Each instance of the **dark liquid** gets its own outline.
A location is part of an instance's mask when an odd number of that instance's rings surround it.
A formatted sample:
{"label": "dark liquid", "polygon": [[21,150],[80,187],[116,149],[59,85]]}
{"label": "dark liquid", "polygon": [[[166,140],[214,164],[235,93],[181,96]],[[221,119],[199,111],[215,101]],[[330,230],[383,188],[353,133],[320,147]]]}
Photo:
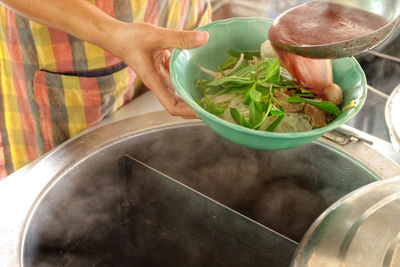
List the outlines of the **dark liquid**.
{"label": "dark liquid", "polygon": [[384,26],[388,22],[383,18],[370,12],[348,6],[328,2],[318,1],[313,1],[292,9],[284,13],[275,20],[269,31],[269,38],[273,44],[304,45],[321,45],[349,40],[367,35]]}
{"label": "dark liquid", "polygon": [[277,18],[269,29],[269,38],[278,55],[283,66],[287,68],[294,78],[304,86],[323,98],[326,94],[325,87],[333,82],[331,63],[329,59],[323,59],[315,60],[296,55],[279,48],[281,45],[322,45],[349,40],[367,35],[384,26],[387,22],[381,17],[375,14],[348,6],[322,1],[313,1],[292,9],[284,13]]}

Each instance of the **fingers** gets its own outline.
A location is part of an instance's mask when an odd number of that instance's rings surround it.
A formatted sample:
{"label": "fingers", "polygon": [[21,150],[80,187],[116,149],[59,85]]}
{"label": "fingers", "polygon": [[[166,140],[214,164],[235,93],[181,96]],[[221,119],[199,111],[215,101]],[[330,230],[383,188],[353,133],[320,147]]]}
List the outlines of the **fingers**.
{"label": "fingers", "polygon": [[[152,57],[147,57],[142,59],[142,68],[137,71],[142,80],[147,87],[153,92],[160,102],[171,115],[176,116],[180,116],[184,118],[198,118],[196,113],[187,103],[180,99],[175,95],[175,90],[169,86],[165,80],[165,73],[164,75],[158,70],[154,67],[154,63]],[[157,63],[161,66],[161,61]]]}
{"label": "fingers", "polygon": [[175,116],[179,116],[185,119],[198,119],[199,117],[195,111],[185,102],[182,100],[178,100],[178,101],[173,109],[175,113],[179,113]]}
{"label": "fingers", "polygon": [[190,49],[199,47],[208,42],[209,36],[208,32],[202,31],[184,31],[165,29],[160,30],[162,41],[162,48],[165,49],[171,48]]}
{"label": "fingers", "polygon": [[121,45],[123,49],[120,49],[120,56],[123,61],[133,68],[142,80],[145,85],[152,91],[166,109],[171,115],[180,116],[184,118],[198,118],[196,112],[185,102],[177,95],[170,79],[170,75],[168,70],[169,64],[169,55],[166,49],[173,48],[177,48],[188,49],[198,47],[204,44],[208,41],[208,33],[204,32],[186,31],[172,30],[145,23],[134,23],[129,25],[134,33],[134,35],[130,35],[131,38],[122,38],[125,45]]}

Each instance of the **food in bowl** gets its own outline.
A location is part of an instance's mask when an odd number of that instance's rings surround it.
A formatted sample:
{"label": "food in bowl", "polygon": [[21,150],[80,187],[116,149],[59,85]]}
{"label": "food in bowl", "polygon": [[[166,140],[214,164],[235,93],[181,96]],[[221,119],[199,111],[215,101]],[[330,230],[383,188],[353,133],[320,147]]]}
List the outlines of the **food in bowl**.
{"label": "food in bowl", "polygon": [[201,70],[208,75],[211,79],[197,79],[194,86],[203,93],[198,103],[207,111],[229,122],[237,124],[250,129],[272,132],[302,132],[325,126],[341,114],[340,106],[343,99],[342,89],[337,84],[330,84],[326,91],[331,93],[324,96],[326,99],[306,89],[292,77],[288,71],[282,65],[267,39],[258,51],[246,51],[228,50],[229,55],[222,65],[218,67],[219,73],[200,66]]}
{"label": "food in bowl", "polygon": [[[222,66],[228,55],[225,51],[232,49],[239,51],[252,51],[259,50],[261,44],[268,40],[268,30],[273,21],[266,18],[232,18],[216,21],[196,29],[209,32],[210,37],[207,43],[199,48],[188,50],[175,49],[171,55],[170,68],[171,80],[178,93],[196,112],[204,123],[218,134],[232,142],[252,148],[269,150],[288,149],[306,144],[316,139],[325,133],[339,127],[355,116],[361,109],[365,101],[367,93],[367,86],[365,74],[355,58],[350,57],[335,59],[331,61],[332,66],[333,82],[339,85],[342,90],[343,96],[342,111],[335,119],[325,126],[308,131],[280,133],[250,129],[234,123],[229,122],[209,112],[198,104],[203,96],[203,91],[195,88],[196,80],[200,79],[213,79],[201,70],[200,66],[213,70],[217,72],[217,66]],[[350,104],[353,108],[343,109]]]}

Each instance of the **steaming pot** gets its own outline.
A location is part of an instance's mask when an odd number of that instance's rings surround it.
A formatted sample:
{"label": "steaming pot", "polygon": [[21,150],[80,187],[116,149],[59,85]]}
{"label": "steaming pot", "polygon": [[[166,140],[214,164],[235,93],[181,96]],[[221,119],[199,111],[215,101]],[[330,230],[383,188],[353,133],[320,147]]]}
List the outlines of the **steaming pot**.
{"label": "steaming pot", "polygon": [[298,248],[293,264],[295,266],[390,266],[400,266],[400,176],[372,183],[350,193],[332,205],[317,219],[304,236]]}
{"label": "steaming pot", "polygon": [[[16,175],[2,181],[0,188],[0,211],[4,216],[0,222],[0,266],[129,266],[135,264],[139,266],[289,266],[299,247],[303,247],[305,233],[315,220],[336,201],[352,191],[400,172],[398,166],[361,142],[351,143],[348,152],[325,138],[295,149],[279,151],[262,151],[239,146],[219,137],[201,122],[170,117],[166,112],[156,112],[115,122],[87,132],[67,142]],[[370,153],[367,159],[358,157]]]}

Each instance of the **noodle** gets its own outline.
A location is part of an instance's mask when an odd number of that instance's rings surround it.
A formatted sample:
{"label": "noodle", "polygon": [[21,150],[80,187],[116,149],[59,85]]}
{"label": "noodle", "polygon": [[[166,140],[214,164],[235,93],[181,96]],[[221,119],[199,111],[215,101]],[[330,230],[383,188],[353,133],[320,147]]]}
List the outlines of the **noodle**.
{"label": "noodle", "polygon": [[[286,69],[280,66],[279,59],[275,58],[261,57],[254,52],[244,52],[234,51],[233,55],[229,56],[222,67],[218,68],[219,73],[200,67],[202,71],[212,76],[214,80],[196,80],[196,87],[205,93],[199,103],[208,111],[231,123],[238,124],[244,127],[263,131],[286,132],[298,132],[309,131],[315,128],[322,127],[342,112],[335,104],[323,100],[318,96],[303,88],[297,83]],[[271,53],[267,44],[263,44],[263,55]]]}

